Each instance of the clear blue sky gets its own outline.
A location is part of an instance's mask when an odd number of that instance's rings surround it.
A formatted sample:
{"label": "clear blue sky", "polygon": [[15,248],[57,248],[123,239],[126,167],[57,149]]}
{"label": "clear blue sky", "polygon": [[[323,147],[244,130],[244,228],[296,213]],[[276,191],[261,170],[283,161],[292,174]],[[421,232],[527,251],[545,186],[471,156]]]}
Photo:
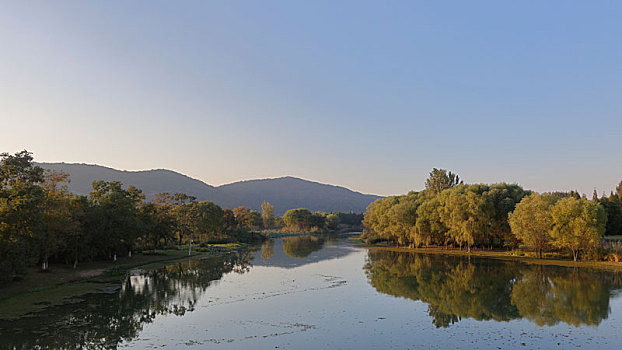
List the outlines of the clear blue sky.
{"label": "clear blue sky", "polygon": [[622,178],[622,1],[381,1],[358,1],[3,1],[0,12],[0,151],[14,152],[24,149],[34,152],[36,160],[95,163],[128,170],[170,168],[216,185],[243,179],[291,175],[344,186],[367,193],[396,194],[420,188],[432,167],[444,167],[460,174],[466,182],[517,182],[537,191],[578,189],[591,195],[593,188],[609,192]]}

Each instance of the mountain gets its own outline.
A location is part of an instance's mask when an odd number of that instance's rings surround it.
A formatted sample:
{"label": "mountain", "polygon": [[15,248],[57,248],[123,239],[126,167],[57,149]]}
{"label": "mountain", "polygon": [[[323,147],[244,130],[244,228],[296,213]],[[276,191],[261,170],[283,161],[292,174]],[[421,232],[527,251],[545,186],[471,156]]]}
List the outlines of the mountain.
{"label": "mountain", "polygon": [[68,187],[73,193],[87,195],[91,190],[91,183],[96,180],[113,181],[120,181],[126,186],[133,185],[142,190],[148,200],[152,199],[155,193],[165,192],[174,193],[179,192],[194,196],[199,200],[208,200],[227,208],[242,206],[259,210],[262,202],[267,201],[274,205],[276,214],[281,215],[288,209],[297,208],[307,208],[312,211],[319,211],[330,212],[334,211],[351,212],[364,212],[368,204],[381,197],[357,192],[339,186],[329,185],[288,176],[279,178],[242,181],[216,187],[173,171],[162,169],[139,171],[124,171],[98,165],[59,163],[37,163],[45,169],[61,171],[69,174],[71,182]]}

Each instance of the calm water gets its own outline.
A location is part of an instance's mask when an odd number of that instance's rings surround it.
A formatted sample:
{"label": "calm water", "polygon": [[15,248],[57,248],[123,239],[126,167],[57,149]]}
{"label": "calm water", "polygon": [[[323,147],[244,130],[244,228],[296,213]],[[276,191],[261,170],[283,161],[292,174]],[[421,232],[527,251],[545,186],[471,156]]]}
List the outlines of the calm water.
{"label": "calm water", "polygon": [[0,343],[3,348],[96,348],[179,349],[192,348],[245,349],[393,348],[456,349],[542,348],[620,349],[622,345],[622,298],[618,297],[622,286],[622,274],[589,270],[528,265],[510,261],[391,252],[356,248],[339,238],[298,237],[267,242],[258,250],[232,254],[227,258],[180,262],[159,269],[132,271],[119,291],[89,295],[83,302],[51,309],[34,317],[8,322],[0,322]]}

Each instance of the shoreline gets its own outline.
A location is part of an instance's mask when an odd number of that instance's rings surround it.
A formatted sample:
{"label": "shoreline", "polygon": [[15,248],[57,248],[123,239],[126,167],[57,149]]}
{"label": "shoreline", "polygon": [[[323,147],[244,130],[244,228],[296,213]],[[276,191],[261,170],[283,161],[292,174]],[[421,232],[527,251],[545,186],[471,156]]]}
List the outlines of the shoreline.
{"label": "shoreline", "polygon": [[82,296],[94,293],[107,293],[118,290],[127,271],[141,267],[155,268],[159,265],[166,265],[187,259],[195,260],[200,259],[221,257],[226,254],[236,251],[243,247],[220,248],[204,252],[197,251],[188,256],[186,250],[167,250],[157,254],[136,254],[132,258],[126,257],[120,258],[117,263],[99,261],[87,263],[76,269],[63,265],[52,265],[49,272],[40,272],[35,268],[31,268],[23,280],[13,282],[7,286],[0,288],[0,321],[6,321],[31,315],[45,310],[50,307],[80,302]]}
{"label": "shoreline", "polygon": [[362,244],[359,246],[372,250],[381,250],[401,252],[409,252],[425,254],[432,254],[476,257],[497,259],[502,260],[506,260],[519,261],[523,263],[530,264],[550,266],[589,268],[613,271],[622,272],[622,263],[602,261],[577,261],[546,258],[540,259],[533,257],[512,255],[511,252],[495,250],[490,251],[486,250],[472,250],[470,254],[465,250],[461,250],[454,248],[450,248],[446,249],[438,247],[420,248],[394,247]]}

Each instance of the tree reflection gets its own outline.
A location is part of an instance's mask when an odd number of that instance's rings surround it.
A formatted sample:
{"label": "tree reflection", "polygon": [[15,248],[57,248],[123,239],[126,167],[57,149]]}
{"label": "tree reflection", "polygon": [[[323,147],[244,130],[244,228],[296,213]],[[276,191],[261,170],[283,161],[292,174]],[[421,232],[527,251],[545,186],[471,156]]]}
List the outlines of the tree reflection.
{"label": "tree reflection", "polygon": [[371,285],[380,292],[398,297],[421,301],[428,304],[428,312],[437,327],[447,327],[463,318],[482,320],[506,321],[519,318],[525,318],[539,325],[553,325],[561,322],[576,326],[583,325],[597,325],[608,316],[610,292],[613,288],[620,288],[620,282],[608,272],[527,265],[517,262],[486,259],[469,259],[465,257],[415,254],[389,251],[370,250],[365,270]]}
{"label": "tree reflection", "polygon": [[283,247],[284,251],[288,256],[298,258],[305,258],[313,252],[320,250],[324,244],[324,238],[317,236],[297,236],[295,237],[289,237],[283,238]]}
{"label": "tree reflection", "polygon": [[269,260],[274,254],[274,240],[270,239],[269,239],[262,244],[261,251],[261,258],[265,261]]}
{"label": "tree reflection", "polygon": [[583,325],[597,325],[609,315],[609,301],[611,286],[607,279],[603,279],[600,273],[582,270],[562,271],[547,271],[541,266],[536,266],[523,272],[523,276],[515,285],[512,292],[512,302],[518,309],[523,317],[532,321],[539,325],[553,325],[562,322],[576,326]]}
{"label": "tree reflection", "polygon": [[134,273],[126,277],[118,292],[89,294],[81,303],[52,308],[28,318],[0,322],[0,337],[4,346],[11,349],[76,349],[80,348],[115,349],[122,342],[136,338],[145,323],[150,323],[159,315],[182,315],[193,310],[198,300],[209,286],[221,279],[223,275],[231,272],[244,273],[250,269],[252,255],[250,251],[242,251],[228,254],[221,258],[212,258],[179,262],[162,268]]}

